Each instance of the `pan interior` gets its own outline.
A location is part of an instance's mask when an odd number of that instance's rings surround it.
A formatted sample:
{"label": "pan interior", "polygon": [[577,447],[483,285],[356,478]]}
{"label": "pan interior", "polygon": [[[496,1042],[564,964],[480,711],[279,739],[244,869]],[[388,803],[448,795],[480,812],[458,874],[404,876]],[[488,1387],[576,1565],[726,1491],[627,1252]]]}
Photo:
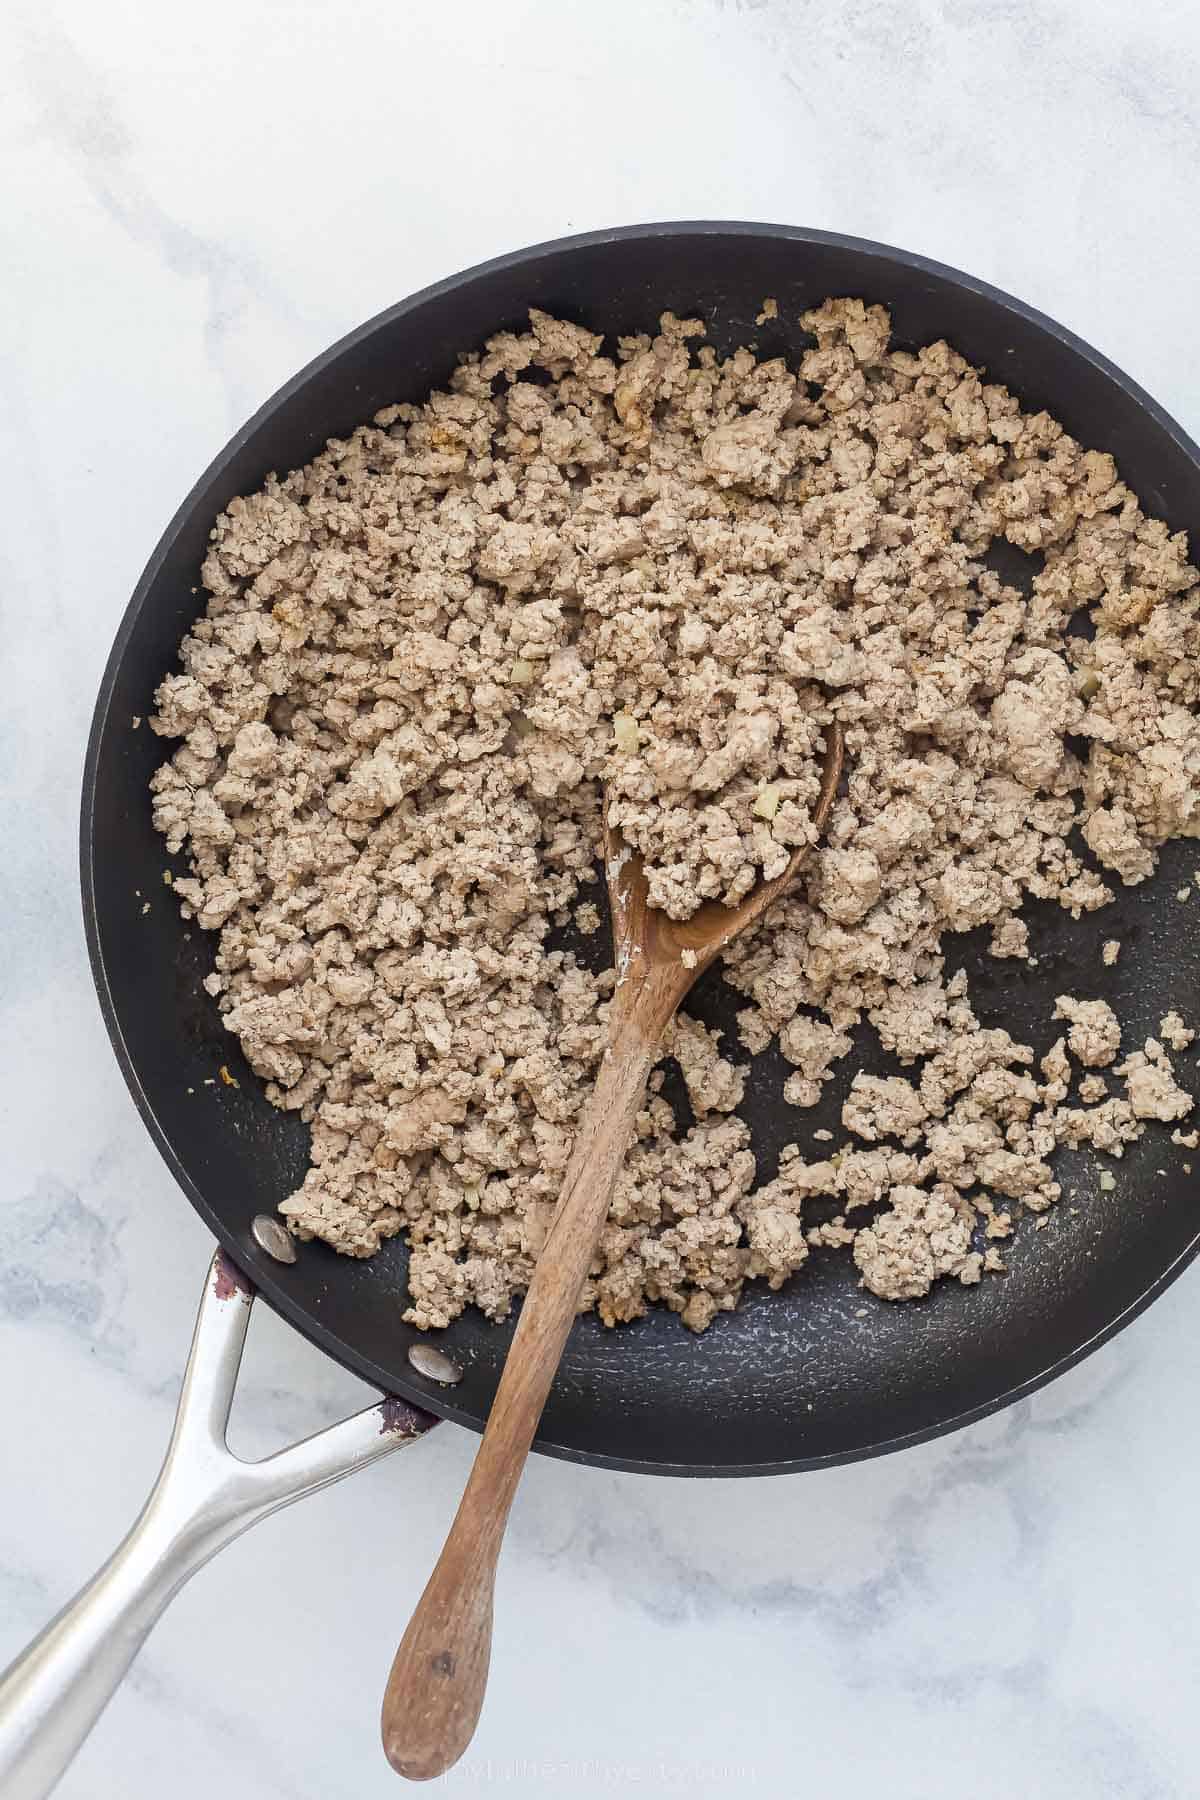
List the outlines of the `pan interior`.
{"label": "pan interior", "polygon": [[[274,470],[292,469],[389,402],[421,399],[448,376],[457,354],[540,306],[610,335],[652,328],[661,310],[702,314],[719,350],[747,342],[794,360],[805,342],[796,317],[829,294],[854,294],[889,307],[899,343],[912,347],[944,336],[1032,407],[1045,406],[1088,446],[1109,450],[1145,506],[1179,530],[1197,523],[1197,450],[1156,406],[1087,347],[1010,299],[950,271],[870,244],[773,227],[646,227],[541,247],[454,278],[369,323],[296,378],[233,440],[191,493],[153,556],[125,617],[100,694],[85,778],[82,853],[85,914],[101,1001],[128,1080],[155,1138],[189,1198],[283,1314],[350,1369],[473,1425],[484,1419],[513,1329],[464,1314],[438,1341],[465,1369],[459,1386],[438,1390],[411,1369],[406,1352],[419,1335],[401,1322],[407,1252],[398,1239],[365,1263],[307,1244],[292,1268],[272,1264],[249,1238],[249,1222],[296,1186],[306,1165],[307,1128],[271,1108],[200,982],[212,966],[213,938],[183,923],[162,881],[170,860],[151,824],[146,785],[166,747],[145,729],[135,730],[196,611],[197,573],[215,514]],[[803,1272],[775,1295],[751,1283],[739,1308],[697,1339],[663,1309],[612,1333],[589,1317],[576,1323],[537,1441],[549,1453],[663,1472],[755,1473],[864,1456],[941,1430],[1015,1397],[1115,1330],[1195,1254],[1200,1237],[1189,1155],[1155,1127],[1115,1165],[1115,1189],[1100,1189],[1098,1158],[1063,1151],[1055,1164],[1065,1197],[1041,1231],[1028,1221],[1006,1255],[1010,1273],[971,1291],[943,1282],[925,1302],[889,1305],[861,1292],[847,1254],[816,1252]],[[1200,846],[1167,845],[1156,877],[1079,922],[1050,905],[1026,905],[1036,970],[990,959],[983,932],[945,940],[951,967],[965,967],[979,1018],[1045,1051],[1056,993],[1106,997],[1137,1044],[1172,1006],[1191,1018],[1200,986],[1200,904],[1175,899],[1200,863]],[[815,1129],[835,1129],[852,1073],[894,1069],[865,1026],[817,1108],[798,1112],[779,1098],[786,1068],[773,1048],[752,1060],[743,1107],[764,1179],[789,1141],[816,1157]],[[687,1007],[735,1043],[736,997],[714,969],[695,990]],[[1019,583],[1023,558],[996,545],[997,569]],[[1101,963],[1102,940],[1117,936],[1124,947],[1114,968]],[[780,319],[755,325],[765,295],[777,297]],[[1194,1089],[1193,1064],[1181,1058],[1178,1079]],[[599,939],[571,943],[592,959]]]}

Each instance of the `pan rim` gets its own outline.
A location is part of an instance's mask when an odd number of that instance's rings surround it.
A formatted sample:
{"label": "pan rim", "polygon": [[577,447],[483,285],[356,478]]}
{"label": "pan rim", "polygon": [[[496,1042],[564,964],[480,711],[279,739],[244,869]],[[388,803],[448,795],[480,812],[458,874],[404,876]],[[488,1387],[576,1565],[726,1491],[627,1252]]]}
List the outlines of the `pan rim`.
{"label": "pan rim", "polygon": [[[933,277],[1005,309],[1074,352],[1117,386],[1168,435],[1200,475],[1200,447],[1150,394],[1102,353],[1055,320],[1007,292],[950,265],[874,240],[804,227],[751,221],[678,220],[611,227],[542,241],[475,264],[413,293],[347,332],[280,386],[225,443],[192,485],[163,530],[123,612],[100,680],[83,763],[79,845],[82,912],[89,962],[106,1031],[134,1105],[171,1174],[214,1237],[254,1281],[263,1299],[320,1351],[379,1390],[396,1392],[424,1408],[480,1433],[483,1421],[456,1405],[450,1393],[390,1375],[323,1324],[289,1294],[274,1263],[249,1240],[236,1234],[215,1214],[176,1153],[149,1100],[124,1035],[109,980],[100,932],[96,886],[94,813],[100,752],[124,656],[161,568],[182,529],[193,520],[197,499],[269,418],[340,357],[382,327],[489,274],[516,269],[539,258],[622,241],[704,236],[741,237],[841,249]],[[1190,1242],[1133,1302],[1091,1337],[1026,1380],[983,1403],[916,1431],[818,1457],[789,1458],[750,1464],[673,1463],[614,1456],[537,1437],[533,1449],[558,1459],[641,1474],[680,1477],[732,1478],[807,1472],[887,1455],[954,1433],[1026,1398],[1086,1358],[1128,1326],[1179,1277],[1200,1252],[1200,1222]]]}

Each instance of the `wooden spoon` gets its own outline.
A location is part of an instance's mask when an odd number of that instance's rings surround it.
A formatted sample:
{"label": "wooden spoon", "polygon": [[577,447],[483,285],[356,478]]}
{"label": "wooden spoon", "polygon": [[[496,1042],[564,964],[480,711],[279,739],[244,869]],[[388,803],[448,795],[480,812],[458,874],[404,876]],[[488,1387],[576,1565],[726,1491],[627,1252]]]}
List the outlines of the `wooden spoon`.
{"label": "wooden spoon", "polygon": [[[472,1738],[481,1709],[489,1667],[496,1566],[510,1507],[568,1335],[644,1096],[647,1077],[660,1055],[663,1030],[693,983],[735,937],[755,924],[798,873],[810,846],[797,848],[782,875],[759,884],[736,906],[708,901],[687,921],[675,921],[649,905],[641,858],[608,828],[606,806],[605,851],[617,984],[610,1010],[609,1037],[593,1095],[584,1111],[554,1217],[530,1283],[473,1469],[443,1549],[393,1661],[381,1711],[384,1750],[394,1770],[411,1779],[434,1779],[456,1762]],[[828,728],[821,786],[812,817],[819,836],[824,831],[840,776],[844,751],[841,728]]]}

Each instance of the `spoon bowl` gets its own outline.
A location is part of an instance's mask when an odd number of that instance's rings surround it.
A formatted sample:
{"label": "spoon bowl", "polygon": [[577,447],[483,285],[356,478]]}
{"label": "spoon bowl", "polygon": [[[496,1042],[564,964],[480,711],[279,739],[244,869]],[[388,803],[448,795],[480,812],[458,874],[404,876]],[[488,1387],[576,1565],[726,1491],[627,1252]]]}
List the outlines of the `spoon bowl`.
{"label": "spoon bowl", "polygon": [[647,884],[641,857],[608,822],[608,807],[605,803],[604,860],[612,921],[614,963],[622,986],[623,966],[639,958],[672,970],[682,983],[674,1006],[734,939],[753,926],[793,882],[826,827],[844,767],[844,738],[840,724],[827,726],[820,787],[812,811],[813,837],[795,848],[780,875],[759,882],[741,900],[731,905],[709,899],[687,918],[679,921],[649,903]]}

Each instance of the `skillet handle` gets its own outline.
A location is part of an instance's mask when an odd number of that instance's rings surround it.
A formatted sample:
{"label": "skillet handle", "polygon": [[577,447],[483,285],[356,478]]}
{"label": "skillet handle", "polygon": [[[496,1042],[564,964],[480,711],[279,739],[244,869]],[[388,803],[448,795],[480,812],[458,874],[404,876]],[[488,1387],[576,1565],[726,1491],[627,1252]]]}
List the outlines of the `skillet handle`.
{"label": "skillet handle", "polygon": [[255,1289],[220,1250],[211,1264],[198,1314],[170,1444],[153,1490],[134,1526],[106,1564],[0,1677],[0,1792],[6,1800],[41,1800],[52,1791],[122,1679],[155,1622],[178,1590],[215,1552],[262,1517],[421,1437],[438,1420],[393,1396],[257,1464],[240,1461],[226,1446],[226,1430]]}

